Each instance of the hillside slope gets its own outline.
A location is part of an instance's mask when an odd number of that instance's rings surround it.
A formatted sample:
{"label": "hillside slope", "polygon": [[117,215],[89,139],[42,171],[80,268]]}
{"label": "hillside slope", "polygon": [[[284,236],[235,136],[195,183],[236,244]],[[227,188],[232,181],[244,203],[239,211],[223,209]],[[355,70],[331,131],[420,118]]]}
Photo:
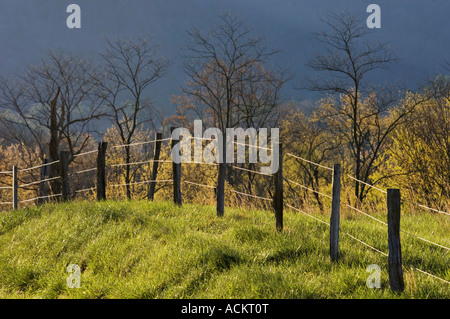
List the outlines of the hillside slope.
{"label": "hillside slope", "polygon": [[[285,212],[285,231],[280,234],[275,231],[273,214],[269,212],[234,209],[227,209],[225,217],[217,218],[214,207],[186,205],[180,208],[165,202],[106,202],[78,202],[49,205],[0,214],[0,298],[399,298],[450,298],[450,285],[416,272],[406,269],[405,274],[406,290],[401,296],[391,293],[386,272],[387,258],[347,237],[341,237],[341,262],[331,264],[328,255],[328,227],[305,215],[289,211]],[[450,281],[449,263],[450,257],[446,253],[405,238],[403,243],[405,259]],[[352,216],[342,222],[347,231],[387,252],[387,232],[369,220]],[[434,239],[445,243],[450,226],[447,220],[436,222],[430,218],[421,219],[429,230],[441,228],[442,232],[434,231]],[[370,289],[365,285],[369,274],[366,270],[370,264],[379,264],[382,270],[381,289]],[[66,282],[68,277],[67,266],[74,263],[81,268],[80,288],[69,288]],[[404,224],[415,225],[407,217],[403,217]],[[329,216],[317,214],[318,219],[326,220]]]}

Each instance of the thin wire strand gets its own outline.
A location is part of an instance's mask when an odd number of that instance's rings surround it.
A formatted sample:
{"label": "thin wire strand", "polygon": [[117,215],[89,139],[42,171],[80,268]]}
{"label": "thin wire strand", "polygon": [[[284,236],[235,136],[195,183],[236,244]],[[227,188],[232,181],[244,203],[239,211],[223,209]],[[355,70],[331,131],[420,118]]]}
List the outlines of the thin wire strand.
{"label": "thin wire strand", "polygon": [[425,209],[431,210],[435,212],[447,215],[450,215],[450,213],[445,212],[441,211],[438,210],[430,207],[428,207],[424,205],[409,201],[410,200],[401,200],[408,203],[414,205],[421,207]]}
{"label": "thin wire strand", "polygon": [[55,180],[61,178],[60,176],[56,177],[46,179],[33,182],[26,184],[20,185],[17,187],[21,188],[37,184],[49,181]]}
{"label": "thin wire strand", "polygon": [[236,166],[233,165],[232,167],[239,170],[250,172],[256,174],[268,176],[274,176],[271,174],[269,174],[256,171],[244,168],[243,168]]}
{"label": "thin wire strand", "polygon": [[97,188],[98,187],[93,187],[91,188],[82,189],[80,190],[76,190],[75,193],[90,191],[96,190]]}
{"label": "thin wire strand", "polygon": [[230,190],[231,192],[245,196],[251,197],[259,199],[268,201],[272,201],[272,199],[260,196],[248,194],[233,190]]}
{"label": "thin wire strand", "polygon": [[82,153],[74,155],[73,157],[77,157],[86,155],[94,153],[96,153],[99,151],[97,150],[91,150],[93,151],[89,151]]}
{"label": "thin wire strand", "polygon": [[76,174],[79,174],[88,172],[97,170],[97,168],[90,168],[92,169],[88,169],[76,172]]}
{"label": "thin wire strand", "polygon": [[384,255],[384,256],[388,256],[389,255],[380,250],[372,246],[357,238],[346,232],[342,231],[342,233],[348,236],[362,244],[370,248],[375,251],[380,253]]}
{"label": "thin wire strand", "polygon": [[154,159],[146,161],[138,162],[127,163],[115,164],[111,164],[111,167],[118,167],[125,166],[138,165],[150,163],[154,162],[163,163],[172,163],[172,161],[164,160],[152,160]]}
{"label": "thin wire strand", "polygon": [[59,162],[59,160],[57,160],[55,161],[32,167],[19,170],[19,172],[23,172],[28,171],[35,169],[40,168],[54,164]]}
{"label": "thin wire strand", "polygon": [[285,153],[288,155],[292,157],[309,163],[325,169],[333,171],[333,168],[328,167],[314,162],[303,158],[298,156],[291,153]]}
{"label": "thin wire strand", "polygon": [[233,142],[234,144],[239,145],[247,146],[255,148],[267,150],[272,151],[272,149],[270,148],[265,147],[261,146],[254,145],[245,143],[241,143],[234,141]]}
{"label": "thin wire strand", "polygon": [[162,142],[172,140],[172,138],[165,138],[163,139],[157,139],[149,141],[133,143],[128,144],[124,144],[112,146],[112,148],[120,148],[132,146],[136,146],[141,145],[153,143],[158,141]]}
{"label": "thin wire strand", "polygon": [[366,185],[379,191],[385,194],[387,194],[387,191],[383,190],[372,185],[358,179],[348,174],[347,175],[347,176],[354,180]]}
{"label": "thin wire strand", "polygon": [[372,216],[371,215],[364,212],[348,204],[344,204],[348,207],[362,214],[375,220],[380,223],[385,225],[387,226],[389,225],[385,222],[383,222],[383,221]]}
{"label": "thin wire strand", "polygon": [[217,187],[213,186],[207,185],[193,182],[185,180],[182,181],[185,183],[190,184],[203,187],[215,189]]}
{"label": "thin wire strand", "polygon": [[288,204],[285,205],[292,209],[296,211],[306,215],[326,225],[330,226],[330,224],[305,212]]}
{"label": "thin wire strand", "polygon": [[328,198],[331,199],[332,199],[332,197],[326,194],[322,193],[310,188],[296,182],[286,178],[284,178],[285,180],[298,186],[308,190],[310,191],[318,194]]}
{"label": "thin wire strand", "polygon": [[173,180],[146,180],[148,181],[137,182],[121,184],[111,185],[107,187],[118,187],[123,186],[136,185],[140,184],[155,183],[160,183],[165,182],[163,183],[173,182]]}
{"label": "thin wire strand", "polygon": [[35,201],[35,200],[49,198],[58,196],[62,196],[62,193],[58,194],[44,196],[41,196],[34,198],[26,200],[23,200],[19,202],[21,203]]}

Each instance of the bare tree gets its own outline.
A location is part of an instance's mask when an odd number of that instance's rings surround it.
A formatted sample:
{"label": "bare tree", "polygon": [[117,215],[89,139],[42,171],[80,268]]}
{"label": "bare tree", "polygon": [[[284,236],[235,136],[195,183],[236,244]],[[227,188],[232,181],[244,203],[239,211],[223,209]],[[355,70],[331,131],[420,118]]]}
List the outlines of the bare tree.
{"label": "bare tree", "polygon": [[[102,116],[101,107],[98,99],[92,94],[95,84],[93,80],[95,69],[91,63],[74,55],[49,51],[45,59],[38,66],[28,66],[25,74],[17,76],[11,80],[3,78],[1,82],[1,89],[0,106],[4,114],[0,120],[8,132],[7,139],[13,143],[22,143],[31,148],[38,147],[42,156],[54,161],[59,159],[59,150],[63,147],[67,149],[71,155],[70,161],[87,147],[92,138],[90,126],[93,120],[98,119]],[[53,164],[50,174],[58,177],[58,166]],[[54,181],[54,187],[58,188],[58,181]]]}
{"label": "bare tree", "polygon": [[[386,143],[388,137],[403,120],[406,115],[413,111],[415,105],[421,102],[410,103],[396,110],[393,115],[387,121],[387,116],[399,98],[396,91],[390,88],[376,88],[366,79],[372,71],[385,67],[396,60],[386,44],[368,38],[370,30],[366,27],[364,23],[350,13],[345,12],[340,14],[329,14],[324,22],[329,30],[317,33],[317,39],[325,45],[322,53],[318,53],[308,62],[308,66],[318,72],[325,74],[325,77],[308,78],[306,89],[335,94],[339,98],[323,113],[323,117],[328,117],[334,130],[341,134],[343,140],[347,143],[353,163],[354,175],[357,179],[367,183],[375,168],[374,164]],[[355,197],[361,202],[367,193],[366,185],[356,180],[355,191]]]}
{"label": "bare tree", "polygon": [[[256,125],[256,129],[269,123],[274,124],[277,119],[281,88],[285,82],[282,73],[269,70],[267,66],[267,59],[277,52],[266,49],[264,38],[253,35],[252,29],[248,28],[243,21],[227,12],[219,16],[219,23],[205,32],[196,27],[188,31],[189,41],[186,50],[185,69],[189,79],[183,88],[183,92],[190,98],[196,112],[200,114],[206,114],[202,110],[206,108],[213,121],[214,125],[222,130],[224,142],[226,139],[226,128],[252,126]],[[227,167],[224,160],[219,165],[219,169],[217,185],[217,215],[222,216],[224,212],[223,202],[225,181],[227,173]],[[226,159],[226,146],[223,142],[222,159]]]}
{"label": "bare tree", "polygon": [[[121,143],[125,145],[132,143],[137,129],[143,125],[155,127],[158,122],[158,113],[147,94],[149,87],[164,75],[169,65],[169,60],[165,57],[158,56],[158,47],[150,44],[148,40],[142,39],[137,41],[127,40],[107,40],[106,52],[101,55],[105,63],[102,76],[97,84],[97,95],[103,99],[112,120],[119,132]],[[127,198],[131,198],[131,189],[129,184],[132,176],[130,165],[125,166],[125,180],[127,192]],[[131,156],[130,146],[124,147],[125,164],[129,164]]]}

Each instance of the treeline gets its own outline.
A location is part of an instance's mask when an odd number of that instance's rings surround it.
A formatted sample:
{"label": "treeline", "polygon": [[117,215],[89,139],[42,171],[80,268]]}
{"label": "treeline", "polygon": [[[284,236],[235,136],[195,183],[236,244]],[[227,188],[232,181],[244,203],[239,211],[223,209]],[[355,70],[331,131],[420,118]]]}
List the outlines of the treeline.
{"label": "treeline", "polygon": [[[155,139],[156,132],[161,131],[166,138],[170,135],[169,128],[179,126],[192,128],[194,119],[201,119],[206,127],[216,127],[224,131],[228,127],[280,128],[284,151],[325,166],[340,162],[344,172],[354,178],[344,179],[346,201],[359,204],[377,198],[369,184],[380,188],[400,187],[407,197],[440,209],[447,208],[450,190],[450,90],[449,65],[444,63],[441,74],[414,90],[400,88],[392,83],[380,86],[370,82],[370,74],[397,62],[397,58],[385,43],[372,40],[364,23],[350,13],[330,14],[324,20],[324,31],[317,33],[317,39],[323,49],[309,60],[307,67],[315,71],[313,77],[304,79],[298,88],[323,93],[323,98],[315,102],[314,109],[306,112],[294,101],[286,101],[281,92],[291,78],[288,71],[273,64],[273,58],[278,52],[267,47],[265,38],[260,36],[242,20],[228,12],[218,16],[216,24],[205,30],[194,27],[187,32],[187,45],[183,50],[184,68],[188,79],[182,89],[182,93],[171,98],[177,108],[175,114],[166,117],[152,102],[150,93],[153,84],[163,77],[170,66],[170,59],[159,54],[158,47],[146,39],[106,39],[104,50],[95,63],[70,53],[49,51],[40,64],[27,67],[25,73],[0,79],[0,134],[1,138],[0,171],[10,171],[13,164],[25,168],[41,164],[43,160],[57,161],[61,150],[69,151],[73,196],[84,198],[94,195],[88,189],[95,187],[93,171],[82,172],[95,167],[95,155],[77,156],[95,149],[99,140],[109,142],[107,161],[107,197],[144,199],[148,192],[148,183],[139,183],[150,179],[153,144],[131,145]],[[213,204],[216,196],[225,196],[227,206],[244,202],[267,208],[270,204],[263,201],[251,201],[234,193],[229,193],[229,189],[264,197],[271,197],[272,179],[233,169],[231,165],[221,164],[217,166],[190,164],[182,167],[183,179],[225,189],[225,193],[215,193],[213,189],[196,189],[194,184],[185,184],[184,200]],[[286,196],[288,200],[299,205],[316,205],[323,210],[327,200],[318,194],[330,190],[331,174],[319,166],[285,156],[284,163],[285,176],[317,192],[289,186]],[[40,172],[31,170],[19,175],[19,184],[39,180]],[[158,179],[171,179],[171,165],[161,162]],[[157,187],[157,198],[170,198],[170,186],[161,182]],[[169,143],[163,143],[162,160],[171,158]],[[35,187],[20,189],[23,197],[37,193]],[[61,186],[56,178],[51,183],[52,192],[58,194]],[[0,174],[0,186],[10,185],[10,177]],[[58,165],[51,165],[50,177],[60,176]],[[0,198],[10,198],[9,190],[1,189]],[[258,164],[246,164],[247,169],[257,169]],[[103,133],[99,129],[100,125],[110,127]]]}

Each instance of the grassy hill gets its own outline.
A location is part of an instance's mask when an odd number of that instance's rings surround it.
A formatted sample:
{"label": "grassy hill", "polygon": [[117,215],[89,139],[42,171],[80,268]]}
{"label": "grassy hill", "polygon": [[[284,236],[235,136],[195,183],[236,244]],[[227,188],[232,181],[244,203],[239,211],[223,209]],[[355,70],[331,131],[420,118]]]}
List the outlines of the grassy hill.
{"label": "grassy hill", "polygon": [[[216,218],[215,207],[186,205],[180,208],[166,202],[106,202],[76,202],[64,204],[51,204],[40,207],[0,213],[0,298],[450,298],[450,285],[405,266],[405,292],[399,295],[390,292],[387,275],[387,258],[345,235],[341,235],[340,250],[340,262],[331,264],[328,253],[328,227],[305,215],[291,211],[285,211],[284,233],[275,232],[274,218],[271,212],[228,208],[224,218]],[[402,233],[403,261],[450,281],[450,257],[447,251]],[[424,214],[404,213],[402,217],[402,229],[449,247],[450,220],[448,216]],[[344,213],[340,224],[343,230],[387,253],[387,230],[368,217]],[[366,270],[370,264],[378,264],[382,269],[381,289],[370,289],[365,285],[369,274]],[[68,264],[78,264],[81,269],[81,288],[68,288],[66,282]],[[317,218],[327,221],[329,215],[315,214]],[[385,220],[383,211],[377,216]]]}

